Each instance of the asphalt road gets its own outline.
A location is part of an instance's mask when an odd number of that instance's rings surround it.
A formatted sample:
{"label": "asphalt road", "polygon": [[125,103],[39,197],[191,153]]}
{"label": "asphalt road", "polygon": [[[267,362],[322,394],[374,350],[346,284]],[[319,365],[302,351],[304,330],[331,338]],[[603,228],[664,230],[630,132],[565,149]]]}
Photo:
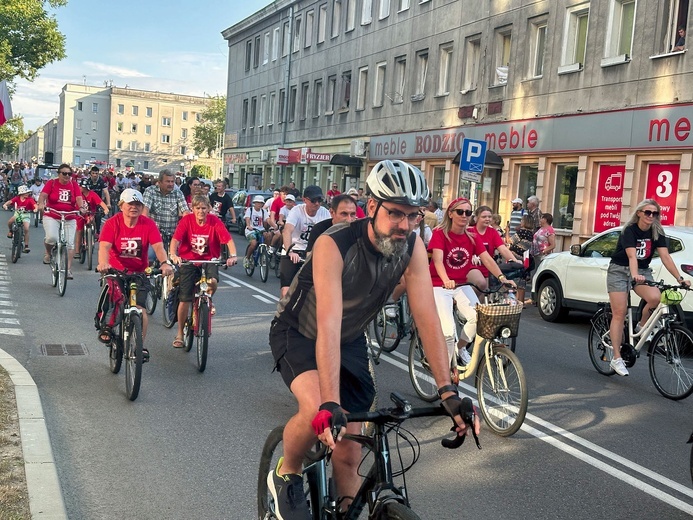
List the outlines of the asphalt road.
{"label": "asphalt road", "polygon": [[[73,520],[114,519],[254,519],[258,460],[265,436],[275,426],[285,422],[294,410],[294,400],[273,368],[266,337],[279,290],[273,273],[266,285],[245,275],[240,266],[222,272],[223,283],[215,298],[216,311],[207,369],[202,375],[195,368],[193,354],[170,347],[175,332],[162,327],[159,307],[152,318],[146,343],[153,359],[145,367],[140,397],[132,403],[124,396],[124,376],[109,373],[107,351],[97,340],[92,318],[98,293],[98,276],[76,263],[64,298],[50,286],[48,267],[41,264],[41,230],[32,230],[32,252],[9,267],[10,279],[0,284],[15,297],[16,316],[0,311],[0,331],[3,347],[29,370],[40,390],[69,518]],[[688,438],[693,427],[690,399],[675,403],[660,396],[650,381],[645,358],[640,359],[627,378],[601,376],[591,367],[586,348],[588,316],[575,314],[567,324],[544,323],[533,308],[524,312],[516,350],[526,371],[531,402],[523,430],[509,438],[499,438],[482,426],[481,452],[470,441],[454,453],[439,446],[449,427],[448,420],[412,420],[406,425],[421,443],[421,458],[406,477],[413,506],[422,519],[490,517],[548,519],[617,518],[688,518],[693,512]],[[406,344],[378,365],[377,375],[381,404],[392,390],[399,390],[419,405],[406,372]],[[40,347],[47,343],[84,344],[84,356],[45,356]],[[9,256],[9,240],[3,239],[0,250]],[[240,252],[246,242],[234,234]],[[22,329],[21,337],[4,329]],[[462,389],[473,396],[471,385]]]}

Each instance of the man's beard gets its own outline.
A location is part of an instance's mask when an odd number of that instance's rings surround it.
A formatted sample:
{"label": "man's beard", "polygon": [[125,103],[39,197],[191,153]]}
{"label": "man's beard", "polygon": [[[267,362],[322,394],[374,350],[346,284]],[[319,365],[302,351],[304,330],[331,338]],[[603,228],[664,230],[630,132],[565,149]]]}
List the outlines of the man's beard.
{"label": "man's beard", "polygon": [[405,238],[393,238],[392,236],[379,232],[374,225],[373,229],[375,238],[375,246],[386,258],[398,258],[403,256],[407,250],[407,240],[410,233],[409,231]]}

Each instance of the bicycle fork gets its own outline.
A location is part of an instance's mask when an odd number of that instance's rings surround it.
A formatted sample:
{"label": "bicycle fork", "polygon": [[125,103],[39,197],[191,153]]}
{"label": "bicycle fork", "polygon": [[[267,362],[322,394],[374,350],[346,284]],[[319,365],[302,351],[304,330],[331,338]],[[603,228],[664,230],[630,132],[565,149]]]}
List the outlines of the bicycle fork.
{"label": "bicycle fork", "polygon": [[[500,392],[501,390],[508,391],[508,385],[502,359],[493,355],[493,342],[489,339],[486,343],[485,361],[487,368],[487,372],[494,392]],[[495,372],[493,369],[492,363],[495,363]],[[494,374],[498,374],[500,381],[498,379]]]}

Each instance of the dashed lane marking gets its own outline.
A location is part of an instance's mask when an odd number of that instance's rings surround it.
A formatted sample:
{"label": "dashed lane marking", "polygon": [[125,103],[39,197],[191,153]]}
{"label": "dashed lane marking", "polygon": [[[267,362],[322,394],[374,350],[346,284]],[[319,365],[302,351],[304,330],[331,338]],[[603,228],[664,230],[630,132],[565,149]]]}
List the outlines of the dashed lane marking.
{"label": "dashed lane marking", "polygon": [[256,294],[253,295],[253,297],[265,303],[270,304],[272,304],[276,302],[274,302],[268,299]]}
{"label": "dashed lane marking", "polygon": [[22,329],[12,328],[1,328],[0,326],[0,335],[22,336],[24,336],[24,333]]}

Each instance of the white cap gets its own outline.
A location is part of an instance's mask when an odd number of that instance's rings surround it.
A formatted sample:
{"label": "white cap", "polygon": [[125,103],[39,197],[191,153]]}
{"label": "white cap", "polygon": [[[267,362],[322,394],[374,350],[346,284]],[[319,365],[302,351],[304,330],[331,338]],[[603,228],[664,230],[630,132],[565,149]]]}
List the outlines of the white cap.
{"label": "white cap", "polygon": [[127,203],[131,203],[136,202],[143,203],[143,199],[142,194],[138,191],[131,188],[127,188],[121,193],[120,197],[119,202]]}
{"label": "white cap", "polygon": [[296,200],[294,195],[292,194],[287,194],[285,198],[285,200],[295,201]]}
{"label": "white cap", "polygon": [[256,195],[253,199],[252,201],[253,203],[258,202],[260,202],[264,204],[265,200],[265,198],[261,195]]}
{"label": "white cap", "polygon": [[347,192],[346,194],[351,196],[352,195],[358,195],[358,191],[354,188],[350,188]]}
{"label": "white cap", "polygon": [[512,204],[522,204],[523,202],[524,201],[520,198],[516,198],[512,200]]}

